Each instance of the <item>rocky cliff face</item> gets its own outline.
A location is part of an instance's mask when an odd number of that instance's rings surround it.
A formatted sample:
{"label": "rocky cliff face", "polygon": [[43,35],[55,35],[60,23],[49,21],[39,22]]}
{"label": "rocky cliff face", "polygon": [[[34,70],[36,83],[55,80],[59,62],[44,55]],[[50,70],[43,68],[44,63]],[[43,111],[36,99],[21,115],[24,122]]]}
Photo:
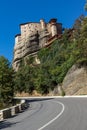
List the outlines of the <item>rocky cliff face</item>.
{"label": "rocky cliff face", "polygon": [[38,51],[42,48],[49,44],[48,40],[50,40],[50,38],[53,38],[53,41],[56,35],[58,38],[59,34],[60,36],[62,32],[62,25],[61,23],[57,23],[57,19],[53,18],[55,19],[51,19],[47,24],[44,20],[40,20],[40,23],[34,23],[30,22],[22,24],[20,24],[20,28],[21,34],[17,34],[15,37],[14,55],[13,62],[13,66],[14,70],[18,70],[21,60],[26,57],[30,55],[31,55],[35,56]]}
{"label": "rocky cliff face", "polygon": [[43,47],[44,47],[44,42],[45,44],[48,39],[48,34],[47,36],[48,32],[45,30],[41,31],[40,33],[36,32],[31,35],[30,35],[26,38],[27,39],[23,41],[25,42],[17,43],[14,49],[14,56],[13,67],[16,71],[17,70],[22,59],[30,55],[36,55],[37,52]]}
{"label": "rocky cliff face", "polygon": [[[22,59],[28,55],[32,52],[33,54],[34,51],[39,49],[36,41],[38,40],[35,40],[36,36],[34,35],[32,36],[30,36],[32,37],[28,39],[23,43],[24,42],[20,43],[19,43],[15,46],[14,50],[14,54],[13,67],[16,71],[17,70]],[[32,45],[30,44],[32,43]],[[32,41],[33,41],[34,42],[32,42]]]}
{"label": "rocky cliff face", "polygon": [[87,67],[82,66],[84,67],[79,67],[76,65],[72,66],[72,67],[68,72],[63,82],[63,88],[67,96],[68,95],[81,95],[84,94],[82,95],[87,94]]}

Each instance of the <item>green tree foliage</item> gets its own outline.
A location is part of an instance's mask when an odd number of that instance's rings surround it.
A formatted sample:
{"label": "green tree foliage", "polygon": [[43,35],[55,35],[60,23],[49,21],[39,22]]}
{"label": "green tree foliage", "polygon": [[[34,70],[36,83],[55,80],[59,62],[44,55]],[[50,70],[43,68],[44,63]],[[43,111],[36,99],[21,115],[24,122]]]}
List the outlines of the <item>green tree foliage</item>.
{"label": "green tree foliage", "polygon": [[24,92],[25,87],[24,84],[25,84],[24,80],[25,80],[24,74],[23,76],[24,72],[23,67],[19,68],[19,69],[15,74],[14,82],[15,84],[14,89],[16,94],[17,90],[20,94],[23,90]]}
{"label": "green tree foliage", "polygon": [[80,36],[82,23],[84,19],[84,15],[81,15],[80,17],[76,19],[74,24],[73,27],[74,28],[73,37],[75,39],[79,39]]}
{"label": "green tree foliage", "polygon": [[14,83],[13,81],[14,71],[12,70],[12,66],[11,68],[9,61],[5,58],[2,56],[0,56],[0,101],[2,104],[3,105],[7,104],[12,102],[14,91],[14,85],[13,87]]}
{"label": "green tree foliage", "polygon": [[19,68],[19,69],[15,74],[14,83],[15,81],[15,93],[18,92],[20,93],[24,91],[30,93],[31,94],[34,89],[33,80],[34,76],[33,67],[32,67],[28,65],[25,65]]}
{"label": "green tree foliage", "polygon": [[80,34],[80,36],[78,40],[77,39],[78,44],[78,48],[77,48],[80,52],[79,57],[80,57],[78,61],[78,62],[83,64],[87,64],[87,17],[85,17],[82,23]]}
{"label": "green tree foliage", "polygon": [[42,94],[47,94],[49,91],[49,86],[51,86],[51,81],[49,71],[49,69],[47,65],[42,65],[44,66],[40,65],[38,68],[37,72],[36,76],[37,75],[34,81],[35,81],[35,84],[34,85],[36,86],[36,90],[40,92]]}

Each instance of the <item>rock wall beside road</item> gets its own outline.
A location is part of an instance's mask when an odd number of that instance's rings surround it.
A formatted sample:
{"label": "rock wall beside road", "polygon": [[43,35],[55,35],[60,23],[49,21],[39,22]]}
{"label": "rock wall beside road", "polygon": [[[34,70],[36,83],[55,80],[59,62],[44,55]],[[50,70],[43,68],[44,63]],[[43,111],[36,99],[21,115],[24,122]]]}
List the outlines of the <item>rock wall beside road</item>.
{"label": "rock wall beside road", "polygon": [[83,66],[84,67],[78,67],[77,65],[73,65],[72,67],[68,72],[63,82],[63,88],[67,96],[68,95],[83,95],[87,94],[87,67]]}

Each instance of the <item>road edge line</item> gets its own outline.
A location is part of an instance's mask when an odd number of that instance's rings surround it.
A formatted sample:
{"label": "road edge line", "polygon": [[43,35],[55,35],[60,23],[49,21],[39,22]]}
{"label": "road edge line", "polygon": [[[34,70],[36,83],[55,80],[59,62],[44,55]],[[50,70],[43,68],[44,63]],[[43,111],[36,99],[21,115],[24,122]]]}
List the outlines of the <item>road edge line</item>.
{"label": "road edge line", "polygon": [[37,130],[42,130],[46,127],[52,123],[62,115],[65,109],[65,108],[64,104],[58,101],[53,101],[51,102],[55,102],[61,105],[62,107],[62,109],[60,113],[54,118],[44,125],[40,128]]}

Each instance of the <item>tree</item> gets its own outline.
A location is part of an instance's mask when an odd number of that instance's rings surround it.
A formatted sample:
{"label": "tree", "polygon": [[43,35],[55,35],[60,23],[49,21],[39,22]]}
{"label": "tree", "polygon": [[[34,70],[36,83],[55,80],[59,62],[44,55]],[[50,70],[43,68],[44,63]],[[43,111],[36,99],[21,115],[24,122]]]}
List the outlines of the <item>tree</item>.
{"label": "tree", "polygon": [[73,32],[73,38],[75,39],[79,39],[80,34],[81,30],[81,26],[84,19],[84,15],[80,15],[75,21],[73,27],[74,31]]}
{"label": "tree", "polygon": [[86,12],[87,10],[87,0],[86,1],[84,8]]}
{"label": "tree", "polygon": [[24,84],[25,86],[25,80],[24,73],[24,69],[23,68],[25,67],[20,67],[18,71],[16,73],[15,71],[14,82],[14,87],[15,93],[19,92],[20,93],[24,91],[25,87]]}
{"label": "tree", "polygon": [[33,66],[30,66],[26,64],[27,65],[24,65],[21,67],[19,69],[15,74],[14,83],[15,81],[15,88],[14,86],[15,92],[23,93],[21,92],[28,92],[29,94],[33,94],[32,93],[34,89],[34,80],[33,82],[34,76],[34,70]]}
{"label": "tree", "polygon": [[80,51],[80,57],[79,61],[82,63],[83,63],[87,64],[87,17],[85,17],[82,23],[80,35],[80,37],[78,41],[78,48]]}
{"label": "tree", "polygon": [[34,81],[35,87],[36,85],[36,90],[40,92],[41,94],[45,94],[49,93],[49,88],[51,88],[51,80],[49,72],[49,66],[45,65],[40,65],[37,70],[37,76]]}
{"label": "tree", "polygon": [[32,93],[34,89],[34,67],[32,66],[26,65],[24,71],[25,69],[24,73],[25,81],[25,91],[29,93],[29,94],[33,94]]}
{"label": "tree", "polygon": [[14,93],[14,88],[13,87],[14,83],[13,80],[14,72],[9,62],[5,57],[1,56],[0,57],[0,102],[4,105],[12,102],[13,97]]}

